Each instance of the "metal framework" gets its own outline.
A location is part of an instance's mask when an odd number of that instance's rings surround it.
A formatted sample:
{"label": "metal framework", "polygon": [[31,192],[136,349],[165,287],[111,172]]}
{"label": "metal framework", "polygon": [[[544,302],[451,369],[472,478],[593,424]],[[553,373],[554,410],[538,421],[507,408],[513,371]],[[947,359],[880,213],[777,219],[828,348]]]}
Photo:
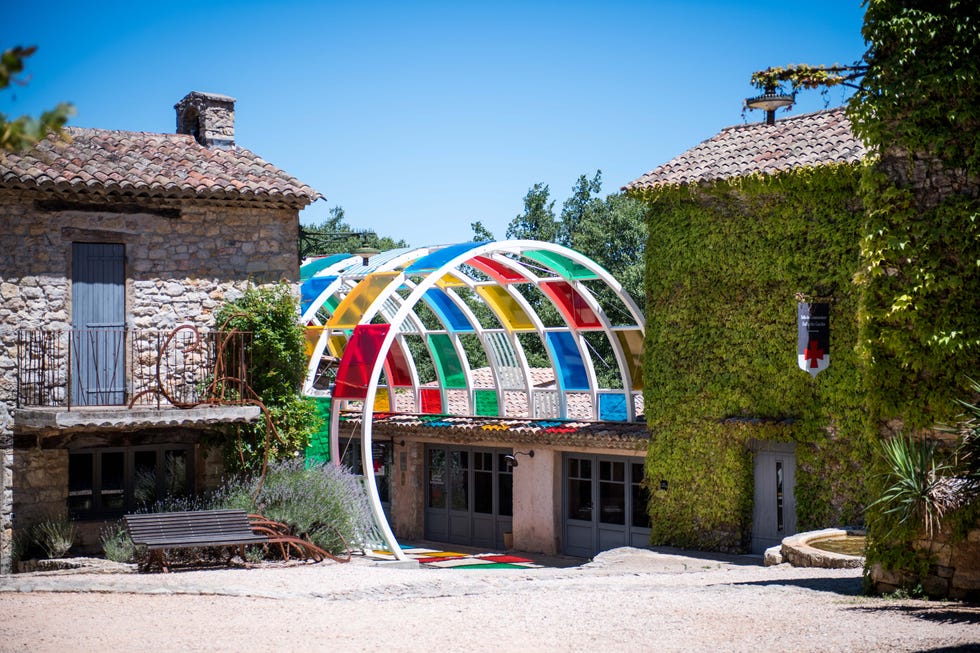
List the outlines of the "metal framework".
{"label": "metal framework", "polygon": [[[639,307],[608,272],[586,256],[562,246],[538,241],[512,240],[389,250],[373,257],[367,265],[357,256],[337,255],[309,261],[301,267],[302,323],[306,326],[310,357],[303,392],[330,403],[330,451],[336,463],[340,410],[360,403],[363,412],[361,445],[364,460],[371,460],[372,418],[374,411],[609,421],[635,421],[642,389],[640,364],[645,323]],[[373,515],[394,557],[405,559],[383,514],[372,465],[363,466]],[[536,383],[527,355],[528,338],[538,339],[550,363],[553,382]],[[483,373],[477,381],[468,350],[489,368],[491,385]],[[528,414],[514,416],[509,398],[520,396]],[[618,373],[602,375],[615,387],[600,387],[597,363]]]}

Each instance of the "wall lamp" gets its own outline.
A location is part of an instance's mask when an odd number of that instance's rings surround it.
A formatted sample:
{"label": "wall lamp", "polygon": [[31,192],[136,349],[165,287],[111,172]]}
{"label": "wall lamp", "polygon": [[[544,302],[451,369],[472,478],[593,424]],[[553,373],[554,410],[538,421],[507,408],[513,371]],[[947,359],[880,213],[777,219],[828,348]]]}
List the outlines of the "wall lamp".
{"label": "wall lamp", "polygon": [[515,451],[514,454],[505,454],[504,459],[507,465],[512,468],[520,465],[516,456],[519,455],[525,455],[531,458],[535,457],[534,456],[534,450],[527,451]]}

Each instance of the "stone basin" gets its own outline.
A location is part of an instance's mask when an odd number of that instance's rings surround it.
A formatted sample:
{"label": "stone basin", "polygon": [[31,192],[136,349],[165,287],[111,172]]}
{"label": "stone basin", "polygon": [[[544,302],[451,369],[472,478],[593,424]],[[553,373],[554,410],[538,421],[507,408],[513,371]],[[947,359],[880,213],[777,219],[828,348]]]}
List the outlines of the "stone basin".
{"label": "stone basin", "polygon": [[784,538],[781,545],[767,550],[765,558],[767,565],[776,564],[786,562],[798,567],[847,568],[859,568],[864,566],[865,557],[827,551],[813,547],[812,544],[821,540],[836,539],[852,536],[865,536],[864,531],[835,528],[829,528],[820,530],[801,533]]}

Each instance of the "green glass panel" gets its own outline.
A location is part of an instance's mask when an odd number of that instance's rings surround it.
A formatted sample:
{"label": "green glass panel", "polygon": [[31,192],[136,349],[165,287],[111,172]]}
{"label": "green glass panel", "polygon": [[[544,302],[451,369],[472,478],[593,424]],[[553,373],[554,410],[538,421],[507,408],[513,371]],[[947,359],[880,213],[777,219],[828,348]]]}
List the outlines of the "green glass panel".
{"label": "green glass panel", "polygon": [[597,279],[598,275],[594,272],[586,267],[560,254],[543,250],[530,250],[522,253],[522,255],[538,262],[550,268],[565,278],[575,280]]}
{"label": "green glass panel", "polygon": [[330,435],[329,431],[330,419],[330,398],[314,398],[316,411],[322,422],[318,430],[310,436],[309,443],[305,451],[305,466],[308,468],[313,465],[330,462]]}
{"label": "green glass panel", "polygon": [[481,416],[499,416],[498,396],[495,390],[484,389],[486,390],[476,390],[474,394],[475,398],[476,415]]}
{"label": "green glass panel", "polygon": [[438,373],[443,387],[453,389],[466,389],[466,381],[462,366],[451,340],[447,334],[429,334],[428,341],[432,349]]}

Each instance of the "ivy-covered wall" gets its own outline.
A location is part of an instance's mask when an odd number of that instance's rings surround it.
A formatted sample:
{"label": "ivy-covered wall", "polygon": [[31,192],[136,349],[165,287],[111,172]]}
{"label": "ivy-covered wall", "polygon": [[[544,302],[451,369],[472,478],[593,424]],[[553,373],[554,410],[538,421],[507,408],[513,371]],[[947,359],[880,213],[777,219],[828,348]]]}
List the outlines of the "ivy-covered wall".
{"label": "ivy-covered wall", "polygon": [[[858,338],[858,291],[851,278],[858,270],[864,212],[859,197],[860,165],[842,164],[686,186],[660,187],[636,193],[648,203],[649,242],[646,249],[647,325],[644,368],[646,416],[652,433],[646,468],[653,492],[650,508],[653,525],[652,543],[725,550],[747,550],[750,541],[753,492],[753,441],[796,442],[797,467],[796,492],[798,529],[859,523],[867,499],[866,476],[862,471],[872,451],[862,392],[861,368],[855,349]],[[799,296],[831,298],[831,365],[815,378],[798,368],[796,308]]]}

